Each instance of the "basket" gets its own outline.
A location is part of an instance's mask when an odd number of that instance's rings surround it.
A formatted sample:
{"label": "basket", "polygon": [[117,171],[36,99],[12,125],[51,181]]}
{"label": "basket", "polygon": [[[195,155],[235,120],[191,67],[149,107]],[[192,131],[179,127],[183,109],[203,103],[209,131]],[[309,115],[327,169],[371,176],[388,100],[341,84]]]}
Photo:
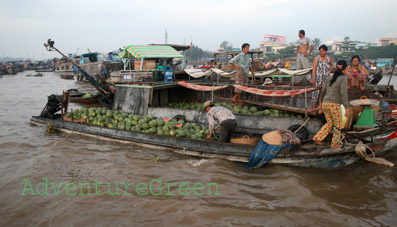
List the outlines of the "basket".
{"label": "basket", "polygon": [[231,143],[244,144],[256,144],[258,143],[260,139],[258,138],[250,138],[249,136],[245,135],[243,137],[239,138],[233,138],[231,139]]}

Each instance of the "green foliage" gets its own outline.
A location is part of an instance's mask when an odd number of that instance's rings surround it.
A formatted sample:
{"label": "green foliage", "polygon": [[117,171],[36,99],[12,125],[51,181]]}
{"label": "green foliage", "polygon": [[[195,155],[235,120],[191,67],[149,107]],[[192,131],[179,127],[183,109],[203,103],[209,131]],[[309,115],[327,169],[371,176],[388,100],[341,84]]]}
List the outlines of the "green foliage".
{"label": "green foliage", "polygon": [[192,45],[190,49],[186,50],[185,55],[186,59],[190,59],[190,53],[192,58],[191,60],[193,61],[200,60],[200,59],[213,57],[213,52],[206,51],[198,47],[199,46]]}
{"label": "green foliage", "polygon": [[397,56],[397,46],[393,44],[392,44],[388,46],[374,47],[370,47],[367,49],[360,49],[353,52],[345,52],[335,56],[337,57],[358,55],[363,57],[364,58],[396,58]]}
{"label": "green foliage", "polygon": [[296,46],[289,46],[285,48],[280,50],[279,53],[275,54],[276,53],[267,53],[266,52],[265,57],[273,59],[275,58],[279,58],[292,57],[296,56]]}
{"label": "green foliage", "polygon": [[228,41],[223,41],[220,45],[220,47],[224,49],[225,52],[232,51],[233,49],[233,47],[231,43],[230,42],[230,45]]}
{"label": "green foliage", "polygon": [[315,38],[313,39],[314,51],[318,50],[319,46],[320,48],[321,40],[319,38]]}

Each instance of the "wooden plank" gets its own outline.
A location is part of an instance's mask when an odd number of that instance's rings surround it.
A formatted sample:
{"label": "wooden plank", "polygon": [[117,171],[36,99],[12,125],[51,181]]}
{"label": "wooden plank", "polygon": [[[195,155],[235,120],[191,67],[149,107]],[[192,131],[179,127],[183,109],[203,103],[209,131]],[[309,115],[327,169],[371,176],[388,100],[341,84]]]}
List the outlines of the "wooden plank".
{"label": "wooden plank", "polygon": [[152,98],[152,87],[143,86],[139,87],[122,86],[116,85],[116,92],[114,100],[114,109],[121,110],[134,114],[143,115],[147,114],[147,110]]}
{"label": "wooden plank", "polygon": [[[284,105],[274,104],[263,102],[255,102],[247,100],[240,100],[241,102],[249,104],[261,106],[277,109],[288,111],[301,114],[305,114],[306,113],[305,109],[294,107],[286,106]],[[228,98],[219,98],[222,100],[228,101],[232,101],[232,99]],[[315,116],[317,115],[311,112],[308,112],[308,115]]]}
{"label": "wooden plank", "polygon": [[168,105],[169,97],[168,98],[169,90],[170,89],[161,89],[160,92],[160,104],[161,106]]}

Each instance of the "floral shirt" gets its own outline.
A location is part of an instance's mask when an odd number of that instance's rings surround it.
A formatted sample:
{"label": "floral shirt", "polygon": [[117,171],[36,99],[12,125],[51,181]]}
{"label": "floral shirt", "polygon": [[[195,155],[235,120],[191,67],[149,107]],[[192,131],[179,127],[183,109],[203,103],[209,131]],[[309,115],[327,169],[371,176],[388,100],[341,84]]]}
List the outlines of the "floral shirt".
{"label": "floral shirt", "polygon": [[365,83],[369,75],[366,71],[362,70],[363,65],[360,65],[358,71],[354,72],[352,66],[348,66],[346,69],[346,73],[345,74],[347,78],[350,82],[352,87],[359,87],[359,82],[363,81]]}
{"label": "floral shirt", "polygon": [[223,121],[231,119],[231,120],[236,119],[235,115],[228,109],[224,107],[213,107],[208,111],[207,116],[209,124],[209,130],[212,131],[214,130],[215,122],[216,119],[220,123],[224,122]]}

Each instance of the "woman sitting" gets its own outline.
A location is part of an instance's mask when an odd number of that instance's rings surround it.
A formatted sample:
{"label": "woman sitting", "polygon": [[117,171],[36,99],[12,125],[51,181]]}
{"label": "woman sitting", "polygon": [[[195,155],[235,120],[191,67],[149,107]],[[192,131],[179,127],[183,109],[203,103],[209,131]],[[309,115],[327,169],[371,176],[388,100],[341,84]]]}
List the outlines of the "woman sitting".
{"label": "woman sitting", "polygon": [[320,102],[320,106],[319,113],[324,112],[327,122],[313,138],[316,144],[322,144],[322,142],[335,126],[331,144],[331,148],[337,148],[342,146],[341,137],[342,119],[341,104],[345,105],[346,111],[346,116],[350,115],[349,114],[349,107],[347,89],[347,79],[344,74],[347,66],[347,63],[343,60],[338,61],[336,66],[336,70],[332,76],[328,77],[322,89],[319,100]]}
{"label": "woman sitting", "polygon": [[360,61],[360,57],[356,55],[352,57],[351,61],[352,65],[347,67],[346,72],[345,74],[348,79],[348,88],[360,88],[362,92],[365,88],[364,85],[369,75],[369,74],[365,67],[361,65],[359,65]]}

